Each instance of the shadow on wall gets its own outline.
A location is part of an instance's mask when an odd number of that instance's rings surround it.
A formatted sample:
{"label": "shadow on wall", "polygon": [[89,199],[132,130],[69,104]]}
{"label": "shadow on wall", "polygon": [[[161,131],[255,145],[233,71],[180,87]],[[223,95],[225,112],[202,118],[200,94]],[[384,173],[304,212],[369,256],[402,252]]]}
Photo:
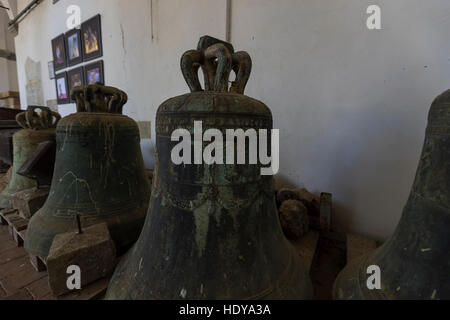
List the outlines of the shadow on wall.
{"label": "shadow on wall", "polygon": [[[340,113],[328,127],[325,134],[315,139],[313,144],[321,150],[318,157],[327,157],[331,166],[323,168],[317,168],[317,163],[306,163],[300,164],[303,171],[312,170],[329,176],[320,178],[320,182],[328,181],[328,186],[324,186],[322,190],[309,190],[318,196],[322,192],[329,192],[333,194],[333,228],[338,231],[361,230],[360,234],[376,237],[379,241],[392,234],[399,220],[413,182],[415,172],[419,159],[424,133],[417,135],[417,129],[407,130],[418,124],[408,115],[407,108],[390,108],[384,105],[369,105],[364,108],[356,109],[348,109]],[[300,188],[309,188],[301,181],[293,181],[287,176],[281,174],[276,177],[276,186]],[[423,128],[425,129],[426,117],[423,118]],[[308,152],[308,149],[300,149],[300,152]],[[410,158],[414,155],[414,161]]]}
{"label": "shadow on wall", "polygon": [[141,142],[141,148],[143,156],[145,167],[148,169],[154,169],[156,153],[156,148],[155,144],[153,140],[146,139],[142,139]]}

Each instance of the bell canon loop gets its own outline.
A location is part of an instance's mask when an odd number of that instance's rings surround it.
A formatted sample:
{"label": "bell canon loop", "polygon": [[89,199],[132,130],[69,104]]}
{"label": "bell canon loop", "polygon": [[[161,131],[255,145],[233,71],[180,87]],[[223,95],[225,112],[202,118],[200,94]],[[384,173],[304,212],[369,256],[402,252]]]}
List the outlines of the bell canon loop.
{"label": "bell canon loop", "polygon": [[[270,109],[261,102],[243,94],[251,69],[251,60],[247,52],[235,52],[231,44],[209,37],[202,37],[197,50],[186,51],[181,60],[181,69],[191,92],[165,101],[158,109],[156,117],[156,162],[149,209],[145,224],[138,241],[117,267],[107,292],[107,299],[312,299],[312,287],[308,274],[295,250],[282,233],[278,218],[273,189],[273,176],[261,175],[261,164],[227,164],[198,162],[175,164],[170,155],[179,141],[173,141],[172,135],[175,130],[182,128],[190,133],[195,131],[195,123],[201,122],[204,130],[215,129],[225,134],[226,129],[259,130],[272,130],[272,117]],[[200,66],[204,74],[205,90],[201,87],[198,75]],[[236,74],[236,78],[229,88],[229,76],[233,70]],[[195,148],[195,142],[191,141],[189,145]],[[249,148],[245,146],[246,155]]]}
{"label": "bell canon loop", "polygon": [[[411,299],[415,300],[430,299],[450,299],[450,239],[449,235],[450,223],[450,96],[450,90],[438,96],[432,104],[429,114],[424,144],[414,183],[407,203],[404,208],[402,216],[394,234],[385,244],[373,253],[354,260],[338,275],[334,285],[334,299]],[[367,283],[369,275],[367,271],[370,266],[379,266],[381,284],[380,288],[368,288]]]}
{"label": "bell canon loop", "polygon": [[70,94],[77,104],[77,112],[62,119],[56,128],[56,143],[57,147],[54,172],[49,195],[44,205],[30,220],[25,241],[25,248],[30,254],[46,258],[55,235],[77,229],[75,216],[79,215],[83,227],[103,222],[107,223],[112,237],[119,252],[134,242],[138,237],[143,224],[148,206],[150,192],[140,147],[140,136],[138,127],[135,121],[122,114],[122,107],[127,101],[126,93],[114,88],[97,84],[74,88]]}
{"label": "bell canon loop", "polygon": [[23,129],[17,132],[13,136],[13,166],[11,178],[6,188],[0,195],[0,208],[5,209],[9,209],[13,208],[12,197],[15,193],[32,188],[37,187],[36,181],[18,174],[17,172],[33,153],[42,142],[55,140],[55,128],[61,117],[58,113],[51,111],[49,108],[40,106],[29,106],[27,110],[21,113],[16,116],[16,121]]}

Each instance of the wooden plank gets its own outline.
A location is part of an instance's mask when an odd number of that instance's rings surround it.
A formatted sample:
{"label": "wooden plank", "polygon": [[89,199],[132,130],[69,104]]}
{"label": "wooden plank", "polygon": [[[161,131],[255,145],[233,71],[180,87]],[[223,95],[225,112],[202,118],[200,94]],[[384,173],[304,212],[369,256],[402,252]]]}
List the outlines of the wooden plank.
{"label": "wooden plank", "polygon": [[44,272],[36,272],[33,267],[30,263],[26,263],[23,267],[15,270],[7,276],[0,280],[1,284],[8,294],[11,294],[29,285],[35,281],[40,279],[48,275]]}
{"label": "wooden plank", "polygon": [[3,300],[7,295],[6,296],[6,292],[0,285],[0,300]]}
{"label": "wooden plank", "polygon": [[366,237],[358,235],[352,234],[347,234],[347,263],[348,263],[356,258],[365,254],[369,253],[377,248],[377,244],[376,240]]}
{"label": "wooden plank", "polygon": [[23,240],[25,240],[25,236],[26,236],[27,229],[25,229],[21,231],[20,230],[19,235],[22,239]]}
{"label": "wooden plank", "polygon": [[26,288],[31,294],[35,300],[39,300],[49,295],[52,295],[48,282],[48,276],[46,276],[26,286]]}
{"label": "wooden plank", "polygon": [[51,293],[39,299],[40,300],[57,300],[57,298]]}
{"label": "wooden plank", "polygon": [[17,214],[17,210],[13,209],[2,209],[4,210],[0,210],[0,221],[2,225],[9,225],[9,220],[10,216],[13,216]]}
{"label": "wooden plank", "polygon": [[13,239],[16,244],[18,248],[20,248],[24,246],[24,239],[22,238],[17,230],[14,230],[13,237]]}
{"label": "wooden plank", "polygon": [[19,290],[13,294],[10,295],[3,299],[6,300],[33,300],[33,298],[31,294],[25,289],[20,289],[22,290]]}
{"label": "wooden plank", "polygon": [[25,251],[24,250],[14,246],[10,248],[10,249],[2,251],[0,255],[0,265],[4,264],[16,259],[23,257],[27,255]]}
{"label": "wooden plank", "polygon": [[346,259],[345,250],[345,234],[342,234],[334,232],[322,232],[319,239],[315,255],[311,269],[310,274],[313,283],[315,299],[320,300],[332,300],[332,290],[334,282],[338,274],[344,268]]}
{"label": "wooden plank", "polygon": [[26,229],[28,225],[28,220],[24,219],[23,218],[19,216],[19,219],[16,218],[12,221],[11,222],[10,226],[11,226],[18,232],[19,232]]}
{"label": "wooden plank", "polygon": [[97,281],[87,286],[81,290],[76,291],[72,293],[61,296],[56,299],[60,300],[98,300],[103,298],[106,293],[109,283],[110,279],[105,278]]}
{"label": "wooden plank", "polygon": [[10,275],[15,273],[18,270],[25,267],[28,263],[29,265],[29,260],[28,255],[16,259],[4,264],[0,264],[0,280]]}
{"label": "wooden plank", "polygon": [[23,240],[22,238],[18,236],[18,232],[22,231],[26,229],[28,225],[28,220],[24,219],[21,216],[20,219],[16,219],[12,220],[9,226],[10,234],[11,234],[14,241],[18,247],[22,247],[23,245]]}
{"label": "wooden plank", "polygon": [[42,272],[47,270],[47,268],[45,262],[42,258],[30,254],[29,256],[29,260],[34,269],[38,272]]}
{"label": "wooden plank", "polygon": [[26,229],[25,229],[21,231],[15,231],[14,234],[14,240],[18,248],[19,247],[23,247],[24,245],[25,237],[26,233]]}
{"label": "wooden plank", "polygon": [[292,242],[292,244],[301,258],[303,262],[304,262],[308,272],[309,272],[312,265],[313,260],[316,250],[319,237],[319,231],[311,230],[303,237],[299,240]]}
{"label": "wooden plank", "polygon": [[16,246],[13,240],[10,236],[8,232],[8,228],[7,227],[3,227],[1,228],[0,229],[1,234],[0,237],[0,255],[6,250],[8,250],[12,248],[16,248]]}
{"label": "wooden plank", "polygon": [[15,91],[4,91],[6,92],[1,92],[0,95],[0,99],[4,99],[12,97],[16,98],[20,98],[19,92]]}

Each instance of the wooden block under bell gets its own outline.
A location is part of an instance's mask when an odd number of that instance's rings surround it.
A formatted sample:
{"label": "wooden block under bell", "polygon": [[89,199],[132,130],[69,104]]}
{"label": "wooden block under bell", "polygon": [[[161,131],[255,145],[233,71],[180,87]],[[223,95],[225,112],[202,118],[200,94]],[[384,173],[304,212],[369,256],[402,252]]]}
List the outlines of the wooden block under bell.
{"label": "wooden block under bell", "polygon": [[50,188],[46,187],[40,188],[33,188],[21,191],[16,193],[12,198],[14,208],[18,210],[20,216],[25,219],[30,219],[44,204],[48,196]]}
{"label": "wooden block under bell", "polygon": [[100,279],[105,278],[111,275],[114,269],[116,260],[116,252],[113,240],[112,240],[106,223],[100,223],[84,229],[81,233],[74,231],[56,235],[54,239],[48,256],[46,261],[49,278],[49,285],[54,295],[58,296],[76,291],[67,287],[68,267],[73,266],[79,267],[81,273],[80,276],[81,288]]}
{"label": "wooden block under bell", "polygon": [[0,210],[0,224],[3,225],[9,225],[9,217],[12,216],[17,213],[17,210],[13,209],[3,209],[5,210]]}
{"label": "wooden block under bell", "polygon": [[31,264],[37,272],[43,272],[47,270],[47,267],[44,260],[37,256],[31,254],[29,255],[30,259],[30,262]]}

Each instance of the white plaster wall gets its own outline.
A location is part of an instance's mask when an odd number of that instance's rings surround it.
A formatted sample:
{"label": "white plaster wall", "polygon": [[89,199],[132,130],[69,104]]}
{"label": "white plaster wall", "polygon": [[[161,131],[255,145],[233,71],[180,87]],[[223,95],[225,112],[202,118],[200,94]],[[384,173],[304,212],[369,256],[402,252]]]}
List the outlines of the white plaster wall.
{"label": "white plaster wall", "polygon": [[[0,57],[0,92],[8,91],[9,86],[8,79],[8,68],[7,64],[8,64],[6,59]],[[7,15],[4,11],[0,10],[0,49],[2,49],[6,50],[6,35],[4,29],[4,27],[8,20]]]}
{"label": "white plaster wall", "polygon": [[[233,19],[232,40],[237,48],[246,48],[253,58],[254,71],[247,93],[264,101],[272,108],[276,127],[281,129],[281,176],[293,184],[301,183],[316,192],[328,191],[333,193],[336,211],[335,220],[340,228],[380,237],[391,234],[400,217],[401,211],[407,199],[417,166],[422,145],[428,110],[434,97],[450,87],[450,47],[448,30],[450,26],[450,2],[443,0],[420,1],[416,0],[376,1],[322,0],[248,0],[233,2]],[[366,8],[375,2],[382,7],[382,31],[371,31],[366,28]]]}
{"label": "white plaster wall", "polygon": [[[28,56],[35,61],[41,61],[44,101],[57,98],[54,80],[49,80],[47,63],[52,60],[51,39],[67,31],[66,22],[67,17],[66,10],[70,4],[80,5],[83,21],[99,13],[101,14],[103,43],[105,76],[105,84],[117,87],[127,92],[129,99],[123,112],[137,121],[151,121],[153,132],[156,109],[162,101],[174,95],[186,92],[186,86],[179,70],[179,59],[185,50],[196,47],[198,38],[205,34],[223,38],[225,34],[225,2],[205,0],[188,1],[182,0],[153,0],[153,24],[154,36],[152,40],[151,9],[150,0],[77,0],[69,1],[62,0],[54,5],[49,1],[44,1],[32,11],[20,25],[20,30],[16,40],[22,108],[26,106],[26,94],[25,90],[26,80],[24,64]],[[152,167],[152,142],[145,139],[142,143],[144,159],[147,165]],[[61,105],[58,111],[64,116],[75,112],[75,104]],[[18,12],[28,4],[29,0],[18,0]]]}
{"label": "white plaster wall", "polygon": [[[17,70],[15,61],[8,60],[5,58],[0,58],[0,92],[11,91],[19,91],[18,85]],[[15,52],[14,39],[8,31],[8,26],[9,18],[7,13],[5,9],[0,9],[0,49],[6,50],[10,52]]]}
{"label": "white plaster wall", "polygon": [[[334,223],[339,229],[384,238],[391,234],[399,219],[413,180],[422,146],[428,108],[434,97],[450,86],[449,64],[450,60],[450,2],[446,0],[376,0],[232,0],[232,41],[236,49],[249,51],[255,65],[246,93],[272,107],[276,128],[281,129],[281,158],[280,179],[294,185],[303,185],[315,192],[333,192],[335,206]],[[136,120],[151,120],[153,129],[156,109],[167,98],[187,92],[179,67],[179,59],[184,51],[196,47],[199,36],[207,34],[225,38],[225,0],[153,0],[153,40],[151,33],[150,0],[60,0],[55,6],[48,0],[42,3],[21,23],[16,45],[18,60],[18,72],[22,103],[26,106],[24,61],[28,57],[41,62],[44,99],[56,99],[54,82],[48,78],[47,62],[51,60],[51,39],[65,31],[66,7],[70,4],[81,5],[82,21],[100,12],[102,16],[106,84],[119,87],[128,93],[130,99],[124,112]],[[376,3],[382,7],[382,31],[369,31],[365,26],[367,5]],[[63,115],[75,111],[73,104],[59,107]],[[149,164],[149,141],[143,141],[143,154]],[[19,0],[19,10],[28,4],[29,0]]]}

